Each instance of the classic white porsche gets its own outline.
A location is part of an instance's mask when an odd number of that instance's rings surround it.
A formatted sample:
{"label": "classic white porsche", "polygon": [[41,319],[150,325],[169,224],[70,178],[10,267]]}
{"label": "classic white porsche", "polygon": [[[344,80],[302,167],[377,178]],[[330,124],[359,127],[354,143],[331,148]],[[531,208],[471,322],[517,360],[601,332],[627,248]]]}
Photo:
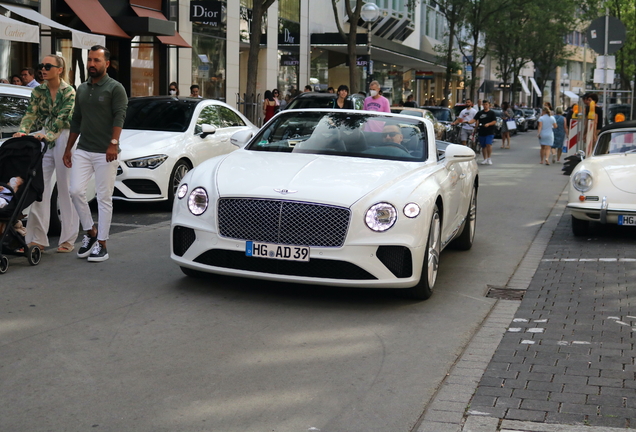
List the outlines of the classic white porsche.
{"label": "classic white porsche", "polygon": [[317,110],[284,110],[249,141],[245,132],[236,133],[231,141],[244,148],[206,161],[188,173],[179,186],[173,208],[171,227],[171,257],[186,275],[197,276],[204,272],[290,282],[341,286],[399,288],[411,298],[425,299],[430,296],[436,281],[441,250],[452,242],[460,249],[471,249],[475,232],[478,174],[474,152],[467,147],[444,143],[436,143],[432,124],[424,119],[408,116],[347,110]]}
{"label": "classic white porsche", "polygon": [[632,226],[636,226],[636,121],[627,121],[612,124],[603,128],[599,135],[593,154],[579,163],[572,172],[570,177],[568,207],[571,211],[572,217],[572,228],[574,236],[582,236],[587,234],[590,222],[596,222]]}

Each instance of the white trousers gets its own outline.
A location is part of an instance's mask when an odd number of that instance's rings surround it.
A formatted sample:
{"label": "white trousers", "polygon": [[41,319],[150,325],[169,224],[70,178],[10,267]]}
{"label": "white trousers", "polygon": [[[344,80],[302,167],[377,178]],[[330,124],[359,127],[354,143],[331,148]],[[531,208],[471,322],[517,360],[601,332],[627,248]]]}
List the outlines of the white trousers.
{"label": "white trousers", "polygon": [[117,159],[107,163],[105,153],[94,153],[78,149],[73,153],[70,186],[70,195],[79,216],[83,231],[88,231],[95,225],[92,216],[86,197],[87,185],[92,175],[95,174],[95,187],[98,206],[98,214],[97,239],[101,241],[108,241],[112,215],[112,198],[118,164]]}
{"label": "white trousers", "polygon": [[36,243],[43,246],[50,246],[47,234],[50,222],[51,206],[57,206],[57,203],[51,203],[53,187],[52,177],[55,171],[58,194],[58,200],[61,216],[61,232],[58,245],[67,242],[73,244],[77,238],[79,226],[79,217],[71,201],[69,189],[70,181],[70,169],[66,168],[63,162],[63,156],[70,131],[65,128],[57,139],[53,148],[47,150],[43,157],[42,164],[44,187],[42,201],[33,203],[30,209],[27,232],[25,239],[27,243]]}

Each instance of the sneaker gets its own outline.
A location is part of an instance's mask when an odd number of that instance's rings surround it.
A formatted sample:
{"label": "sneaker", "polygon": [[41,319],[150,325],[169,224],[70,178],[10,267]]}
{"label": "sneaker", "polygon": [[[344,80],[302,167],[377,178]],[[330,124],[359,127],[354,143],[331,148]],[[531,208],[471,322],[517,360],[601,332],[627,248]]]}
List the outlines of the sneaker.
{"label": "sneaker", "polygon": [[483,165],[489,164],[488,163],[488,159],[484,159],[481,163]]}
{"label": "sneaker", "polygon": [[81,246],[77,252],[77,256],[80,258],[84,258],[88,257],[91,253],[93,247],[97,241],[97,237],[92,237],[85,234],[83,238]]}
{"label": "sneaker", "polygon": [[487,164],[490,165],[492,165],[492,162],[490,158],[487,159]]}
{"label": "sneaker", "polygon": [[87,260],[90,262],[100,262],[109,259],[109,256],[106,247],[100,244],[102,243],[96,242],[92,249],[90,254]]}

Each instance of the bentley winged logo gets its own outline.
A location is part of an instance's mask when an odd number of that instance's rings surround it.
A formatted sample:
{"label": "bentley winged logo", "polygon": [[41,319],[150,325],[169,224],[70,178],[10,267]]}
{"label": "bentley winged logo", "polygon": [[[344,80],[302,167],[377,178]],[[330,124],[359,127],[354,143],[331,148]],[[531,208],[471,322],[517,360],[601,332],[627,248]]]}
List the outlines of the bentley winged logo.
{"label": "bentley winged logo", "polygon": [[297,190],[281,189],[275,188],[274,191],[283,195],[292,194],[298,192]]}

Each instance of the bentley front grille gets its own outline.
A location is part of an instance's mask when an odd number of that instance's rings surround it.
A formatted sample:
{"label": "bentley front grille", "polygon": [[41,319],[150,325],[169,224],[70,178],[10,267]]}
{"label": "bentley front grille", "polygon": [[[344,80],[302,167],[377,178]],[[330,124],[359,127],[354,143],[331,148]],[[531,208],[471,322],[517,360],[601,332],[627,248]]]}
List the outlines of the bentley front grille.
{"label": "bentley front grille", "polygon": [[224,198],[219,201],[218,212],[218,219],[220,235],[228,238],[270,243],[322,247],[341,247],[344,243],[350,220],[350,209],[319,204],[277,200],[230,198]]}

